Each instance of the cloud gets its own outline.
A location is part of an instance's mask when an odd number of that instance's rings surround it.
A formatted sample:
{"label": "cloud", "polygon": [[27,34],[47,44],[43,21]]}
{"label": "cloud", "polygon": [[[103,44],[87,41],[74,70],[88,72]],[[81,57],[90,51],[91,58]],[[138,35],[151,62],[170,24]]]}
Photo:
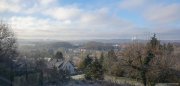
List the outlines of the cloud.
{"label": "cloud", "polygon": [[57,0],[0,0],[0,11],[1,13],[8,12],[20,14],[30,14],[41,13],[41,11],[43,11],[47,9],[47,8],[51,8],[52,6],[56,6],[57,4]]}
{"label": "cloud", "polygon": [[23,17],[12,16],[14,17],[11,17],[9,21],[10,21],[14,28],[15,28],[23,30],[23,29],[28,30],[43,29],[49,29],[49,25],[47,24],[49,24],[49,20],[47,19],[42,19],[44,20],[33,17],[29,16]]}
{"label": "cloud", "polygon": [[81,14],[81,10],[76,7],[55,7],[53,8],[48,9],[43,13],[46,15],[48,15],[53,18],[56,19],[60,20],[73,19],[80,15]]}
{"label": "cloud", "polygon": [[153,5],[146,9],[143,14],[145,18],[146,19],[151,22],[154,23],[161,24],[165,24],[172,23],[178,20],[180,20],[180,15],[179,17],[180,13],[180,4],[179,4],[173,3],[175,4],[169,4],[167,5],[163,4],[159,4]]}
{"label": "cloud", "polygon": [[19,4],[20,2],[20,0],[12,1],[14,0],[0,0],[0,12],[14,12],[15,13],[20,12],[21,8],[22,9]]}
{"label": "cloud", "polygon": [[50,19],[43,19],[31,16],[27,16],[23,17],[19,16],[14,16],[10,18],[9,21],[10,22],[11,22],[13,29],[17,35],[19,39],[20,38],[30,38],[32,39],[38,37],[36,38],[52,37],[54,35],[55,38],[55,32],[53,32],[58,30],[56,29],[60,29],[59,32],[60,34],[61,32],[61,31],[65,30],[60,28],[66,28],[65,24],[63,25],[61,24],[64,24],[58,21],[53,21]]}
{"label": "cloud", "polygon": [[[114,6],[105,4],[103,6],[93,7],[88,8],[88,7],[79,6],[78,3],[76,5],[72,4],[65,5],[60,2],[56,0],[30,0],[26,1],[22,0],[0,0],[0,15],[11,14],[5,17],[11,22],[15,32],[17,33],[18,38],[42,38],[63,39],[61,40],[68,39],[80,39],[85,38],[89,39],[96,38],[131,38],[131,36],[148,32],[163,34],[170,32],[178,31],[176,29],[180,26],[175,25],[177,28],[173,28],[167,24],[176,24],[173,22],[178,22],[180,18],[180,8],[178,3],[160,3],[154,0],[150,1],[144,0],[122,0],[118,6],[120,10],[114,9]],[[120,14],[128,10],[129,13],[131,13],[139,16],[143,19],[138,20],[139,19],[132,16],[130,18],[123,18]],[[136,21],[131,21],[131,18],[137,19],[138,23],[143,20],[142,24],[147,24],[142,26],[136,25]],[[124,14],[128,16],[130,15],[126,12]],[[176,34],[178,33],[173,33]]]}
{"label": "cloud", "polygon": [[9,19],[14,28],[14,30],[19,38],[51,38],[55,39],[54,38],[65,40],[63,39],[71,39],[92,38],[110,38],[112,34],[119,36],[116,34],[123,34],[124,32],[128,32],[126,33],[131,34],[133,30],[131,29],[134,27],[132,23],[122,20],[114,16],[114,17],[109,16],[106,12],[102,12],[102,8],[98,10],[90,11],[82,14],[78,16],[78,18],[74,20],[70,20],[74,17],[68,17],[61,19],[41,18],[30,16],[23,16],[25,17],[19,16],[14,16]]}
{"label": "cloud", "polygon": [[[158,33],[159,38],[162,40],[168,40],[166,39],[171,40],[179,40],[180,34],[179,35],[180,29],[178,28],[166,28],[166,31],[165,31]],[[160,28],[159,27],[159,29],[160,29]],[[162,30],[162,29],[161,28],[161,30]]]}
{"label": "cloud", "polygon": [[169,24],[171,24],[180,20],[180,5],[179,3],[175,3],[173,2],[169,3],[164,1],[160,1],[152,0],[151,1],[145,0],[124,0],[119,4],[120,10],[127,10],[135,14],[137,14],[141,16],[146,21],[150,24],[156,24],[154,25],[160,24],[164,25]]}
{"label": "cloud", "polygon": [[121,29],[125,28],[126,29],[133,26],[133,24],[127,21],[121,19],[116,16],[110,16],[105,13],[98,13],[99,11],[94,12],[96,13],[88,13],[81,16],[80,21],[82,27],[87,27],[85,28],[90,27],[92,29],[98,29],[102,28],[108,30],[121,28]]}
{"label": "cloud", "polygon": [[57,2],[57,0],[38,0],[39,4],[42,5],[52,5],[52,4]]}
{"label": "cloud", "polygon": [[124,0],[120,2],[119,7],[121,9],[133,9],[141,6],[147,1],[145,0]]}

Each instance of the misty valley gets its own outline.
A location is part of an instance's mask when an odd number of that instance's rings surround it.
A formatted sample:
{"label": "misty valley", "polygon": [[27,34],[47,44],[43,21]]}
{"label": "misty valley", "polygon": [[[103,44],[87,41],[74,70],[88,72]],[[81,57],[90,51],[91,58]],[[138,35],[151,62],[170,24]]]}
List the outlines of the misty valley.
{"label": "misty valley", "polygon": [[180,0],[0,0],[0,86],[180,86]]}

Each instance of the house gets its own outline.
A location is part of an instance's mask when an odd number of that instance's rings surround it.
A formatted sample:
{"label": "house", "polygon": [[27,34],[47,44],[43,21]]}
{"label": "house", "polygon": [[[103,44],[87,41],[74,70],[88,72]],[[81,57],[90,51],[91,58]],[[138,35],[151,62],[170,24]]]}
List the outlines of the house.
{"label": "house", "polygon": [[49,69],[53,69],[55,67],[58,69],[63,69],[61,70],[67,71],[71,74],[75,74],[75,68],[73,63],[69,60],[57,59],[54,58],[52,59],[48,62],[48,67]]}
{"label": "house", "polygon": [[75,74],[75,68],[72,62],[70,61],[67,61],[63,62],[62,66],[60,66],[58,67],[64,70],[68,70],[70,74]]}

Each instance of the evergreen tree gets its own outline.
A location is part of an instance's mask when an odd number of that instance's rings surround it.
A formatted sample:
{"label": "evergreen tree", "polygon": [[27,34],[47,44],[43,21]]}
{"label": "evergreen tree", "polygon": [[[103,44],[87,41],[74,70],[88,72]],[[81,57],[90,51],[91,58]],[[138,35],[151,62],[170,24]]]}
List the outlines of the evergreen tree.
{"label": "evergreen tree", "polygon": [[103,78],[103,68],[101,63],[96,57],[95,59],[87,68],[85,72],[85,78],[89,80],[102,80]]}
{"label": "evergreen tree", "polygon": [[113,61],[117,61],[117,57],[114,51],[115,50],[111,50],[108,52],[108,56],[109,60]]}
{"label": "evergreen tree", "polygon": [[109,74],[113,73],[112,72],[112,66],[115,65],[116,61],[117,63],[117,57],[114,51],[115,50],[110,50],[107,55],[108,56],[104,58],[106,59],[103,60],[105,60],[103,66],[104,66],[104,70]]}
{"label": "evergreen tree", "polygon": [[150,41],[147,45],[148,46],[147,49],[147,55],[144,60],[142,65],[141,66],[141,67],[137,70],[141,72],[141,74],[140,72],[141,76],[144,86],[148,85],[147,84],[147,76],[146,75],[148,71],[149,68],[150,70],[150,65],[149,65],[151,61],[155,56],[156,53],[159,52],[161,46],[160,41],[156,38],[156,34],[154,34]]}
{"label": "evergreen tree", "polygon": [[100,58],[100,63],[103,64],[104,60],[104,53],[102,51]]}
{"label": "evergreen tree", "polygon": [[79,64],[78,69],[82,71],[85,71],[90,64],[91,64],[93,60],[88,54]]}
{"label": "evergreen tree", "polygon": [[62,52],[58,51],[57,53],[56,51],[55,57],[56,59],[60,59],[63,60],[64,58]]}
{"label": "evergreen tree", "polygon": [[145,59],[141,67],[139,67],[141,68],[137,70],[141,72],[141,76],[144,86],[148,85],[147,84],[147,80],[146,73],[148,72],[149,66],[150,61],[155,57],[153,53],[151,51],[148,51],[147,55],[148,54]]}
{"label": "evergreen tree", "polygon": [[93,60],[92,59],[88,54],[84,61],[84,64],[85,68],[89,66],[92,62]]}

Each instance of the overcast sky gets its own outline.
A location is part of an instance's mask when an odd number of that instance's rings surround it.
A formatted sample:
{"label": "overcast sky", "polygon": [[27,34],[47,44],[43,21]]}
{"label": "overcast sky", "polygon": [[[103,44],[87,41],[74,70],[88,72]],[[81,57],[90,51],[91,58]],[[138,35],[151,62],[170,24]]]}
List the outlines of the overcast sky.
{"label": "overcast sky", "polygon": [[0,0],[0,19],[9,23],[12,27],[18,38],[23,39],[56,39],[60,40],[93,39],[109,39],[113,38],[118,39],[116,38],[123,39],[130,39],[134,36],[141,39],[146,38],[147,34],[152,33],[156,33],[160,39],[180,39],[180,0]]}

